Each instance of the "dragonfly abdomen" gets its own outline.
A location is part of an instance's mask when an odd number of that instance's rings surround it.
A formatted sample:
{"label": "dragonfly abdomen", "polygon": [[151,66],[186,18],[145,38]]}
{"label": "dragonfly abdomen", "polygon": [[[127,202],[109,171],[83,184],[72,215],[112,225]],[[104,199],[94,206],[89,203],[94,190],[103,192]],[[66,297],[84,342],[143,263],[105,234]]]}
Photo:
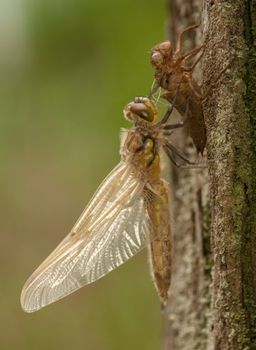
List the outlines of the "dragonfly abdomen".
{"label": "dragonfly abdomen", "polygon": [[170,286],[171,280],[171,266],[172,262],[171,241],[170,239],[166,240],[156,240],[150,243],[150,252],[152,271],[153,278],[156,288],[158,292],[161,303],[165,306],[168,299],[168,291]]}
{"label": "dragonfly abdomen", "polygon": [[152,182],[152,190],[146,187],[144,197],[146,206],[150,220],[150,234],[149,253],[153,279],[162,305],[165,306],[167,302],[169,289],[171,281],[172,257],[172,248],[171,231],[168,193],[163,181],[159,179],[154,185]]}

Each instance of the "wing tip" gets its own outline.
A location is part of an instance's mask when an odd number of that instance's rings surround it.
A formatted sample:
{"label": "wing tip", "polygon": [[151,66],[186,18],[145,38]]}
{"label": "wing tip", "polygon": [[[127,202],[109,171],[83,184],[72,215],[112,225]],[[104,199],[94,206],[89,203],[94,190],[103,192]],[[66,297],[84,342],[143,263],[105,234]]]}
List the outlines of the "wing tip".
{"label": "wing tip", "polygon": [[27,292],[26,283],[21,292],[20,300],[20,304],[23,311],[27,313],[32,313],[39,310],[41,307],[41,306],[37,308],[35,307],[31,307],[31,302],[30,304],[29,298],[27,294]]}

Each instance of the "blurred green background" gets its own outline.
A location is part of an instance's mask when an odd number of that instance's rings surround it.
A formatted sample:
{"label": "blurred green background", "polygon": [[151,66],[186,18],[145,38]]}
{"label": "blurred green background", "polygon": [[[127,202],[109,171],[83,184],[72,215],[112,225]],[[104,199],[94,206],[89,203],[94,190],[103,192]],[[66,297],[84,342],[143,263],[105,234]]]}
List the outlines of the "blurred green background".
{"label": "blurred green background", "polygon": [[35,349],[40,350],[63,349],[144,349],[161,349],[162,324],[158,299],[149,275],[146,253],[142,253],[101,280],[34,314],[26,314],[21,310],[19,298],[22,285],[32,272],[68,232],[99,184],[119,160],[119,128],[130,125],[123,119],[122,109],[135,95],[146,95],[151,87],[153,72],[149,63],[149,49],[164,38],[164,25],[166,13],[165,1],[147,0],[136,1],[126,0],[97,1],[93,0],[29,0],[0,0],[0,105],[1,211],[1,242],[0,335],[0,349]]}

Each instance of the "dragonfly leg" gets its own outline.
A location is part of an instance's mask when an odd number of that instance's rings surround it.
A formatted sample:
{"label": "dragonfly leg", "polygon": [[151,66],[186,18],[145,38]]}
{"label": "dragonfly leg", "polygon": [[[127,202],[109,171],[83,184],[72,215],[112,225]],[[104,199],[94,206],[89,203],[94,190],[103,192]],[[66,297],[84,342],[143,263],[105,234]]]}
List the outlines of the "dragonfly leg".
{"label": "dragonfly leg", "polygon": [[[170,130],[179,128],[184,126],[185,123],[188,118],[189,108],[189,102],[193,92],[191,92],[188,97],[186,101],[185,111],[183,120],[175,124],[168,125],[164,125],[164,130]],[[177,95],[177,93],[176,93],[172,103],[170,105],[165,115],[161,121],[160,124],[165,124],[168,120],[171,114],[173,109],[175,106],[175,99]],[[167,133],[166,134],[167,136]]]}
{"label": "dragonfly leg", "polygon": [[194,165],[198,163],[196,163],[191,161],[174,146],[172,144],[168,143],[167,142],[166,147],[179,157],[181,159],[187,163],[187,164]]}
{"label": "dragonfly leg", "polygon": [[[179,151],[173,145],[167,144],[164,148],[168,157],[170,160],[177,168],[188,169],[202,168],[206,168],[208,167],[207,163],[199,163],[193,162],[188,159]],[[187,163],[187,165],[179,164],[174,158],[173,154],[175,154],[181,158],[181,159]]]}
{"label": "dragonfly leg", "polygon": [[177,98],[177,97],[179,93],[180,84],[179,84],[175,93],[174,97],[172,101],[168,107],[168,108],[164,116],[160,122],[158,123],[159,125],[163,125],[167,123],[170,117],[175,106],[175,105]]}
{"label": "dragonfly leg", "polygon": [[198,47],[191,50],[182,56],[181,58],[183,61],[185,63],[198,54],[203,48],[204,51],[205,47],[205,44],[202,44],[202,45]]}
{"label": "dragonfly leg", "polygon": [[[184,67],[183,69],[187,72],[193,72],[193,71],[198,63],[200,62],[205,52],[205,45],[202,45],[202,47],[200,49],[202,48],[203,50],[197,59],[193,64],[192,66],[188,68],[189,67]],[[187,59],[186,58],[184,62],[186,63]]]}
{"label": "dragonfly leg", "polygon": [[198,28],[200,25],[200,23],[198,23],[193,25],[192,25],[186,28],[181,32],[179,34],[177,40],[175,53],[176,55],[180,53],[183,39],[185,33],[194,29]]}
{"label": "dragonfly leg", "polygon": [[181,165],[177,163],[173,156],[172,152],[166,147],[164,147],[166,153],[171,162],[177,167],[179,167],[177,168],[181,167]]}
{"label": "dragonfly leg", "polygon": [[170,117],[174,107],[175,99],[175,97],[173,101],[170,105],[169,105],[167,110],[165,114],[160,123],[163,124],[165,124],[168,120]]}
{"label": "dragonfly leg", "polygon": [[166,134],[167,136],[169,129],[171,132],[171,130],[183,127],[184,126],[184,122],[182,121],[179,122],[175,124],[165,125],[163,129],[167,131]]}
{"label": "dragonfly leg", "polygon": [[[189,169],[206,168],[209,166],[205,163],[199,163],[191,162],[189,159],[185,158],[182,154],[182,160],[183,160],[189,164],[186,165],[180,164],[175,160],[173,155],[175,154],[181,156],[180,152],[173,146],[175,148],[175,152],[174,150],[167,147],[164,148],[167,155],[171,162],[178,168],[185,169]],[[179,154],[177,153],[178,151],[179,153]]]}

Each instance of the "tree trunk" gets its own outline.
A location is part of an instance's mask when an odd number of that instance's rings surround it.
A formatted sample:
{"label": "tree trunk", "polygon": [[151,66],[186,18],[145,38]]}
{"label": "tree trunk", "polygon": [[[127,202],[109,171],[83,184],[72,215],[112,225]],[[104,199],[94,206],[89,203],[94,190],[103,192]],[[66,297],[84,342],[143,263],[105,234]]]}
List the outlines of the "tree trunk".
{"label": "tree trunk", "polygon": [[[256,349],[256,174],[256,88],[256,2],[252,0],[243,1],[207,0],[202,5],[201,0],[169,0],[170,17],[168,23],[169,39],[174,42],[178,32],[190,24],[201,21],[202,38],[199,30],[189,37],[190,46],[194,47],[205,41],[207,45],[203,65],[203,85],[210,93],[204,102],[204,112],[207,131],[207,150],[209,162],[209,178],[207,170],[173,170],[171,187],[173,191],[174,241],[174,266],[170,299],[166,312],[165,350],[243,350]],[[192,153],[183,133],[177,133],[175,142],[187,152]],[[218,73],[229,64],[229,69],[216,84]],[[208,192],[208,180],[210,189],[210,196]]]}
{"label": "tree trunk", "polygon": [[205,103],[204,107],[208,138],[208,157],[219,161],[211,162],[209,166],[212,212],[212,248],[214,264],[213,269],[212,313],[213,317],[213,329],[210,348],[227,350],[256,349],[256,200],[255,196],[256,186],[255,131],[256,110],[255,106],[256,60],[255,42],[256,38],[256,3],[252,1],[233,0],[232,2],[218,0],[216,1],[207,1],[205,5],[205,39],[208,44],[204,61],[204,86],[212,86],[219,70],[230,62],[230,70],[221,81]]}
{"label": "tree trunk", "polygon": [[[167,310],[165,349],[178,350],[205,350],[207,342],[207,316],[210,302],[209,293],[210,278],[209,273],[210,258],[209,253],[209,218],[210,214],[209,207],[208,184],[207,169],[193,169],[189,170],[173,168],[171,188],[173,193],[173,214],[174,220],[173,224],[174,240],[173,274],[170,295],[170,299]],[[190,1],[184,0],[169,1],[170,15],[168,23],[168,32],[170,40],[174,43],[178,33],[189,25],[200,22],[201,0]],[[184,153],[189,154],[190,158],[196,157],[195,150],[192,155],[191,143],[185,137],[185,133],[176,131],[174,142],[179,148],[183,148]],[[202,41],[200,29],[187,34],[186,49],[198,46]]]}

